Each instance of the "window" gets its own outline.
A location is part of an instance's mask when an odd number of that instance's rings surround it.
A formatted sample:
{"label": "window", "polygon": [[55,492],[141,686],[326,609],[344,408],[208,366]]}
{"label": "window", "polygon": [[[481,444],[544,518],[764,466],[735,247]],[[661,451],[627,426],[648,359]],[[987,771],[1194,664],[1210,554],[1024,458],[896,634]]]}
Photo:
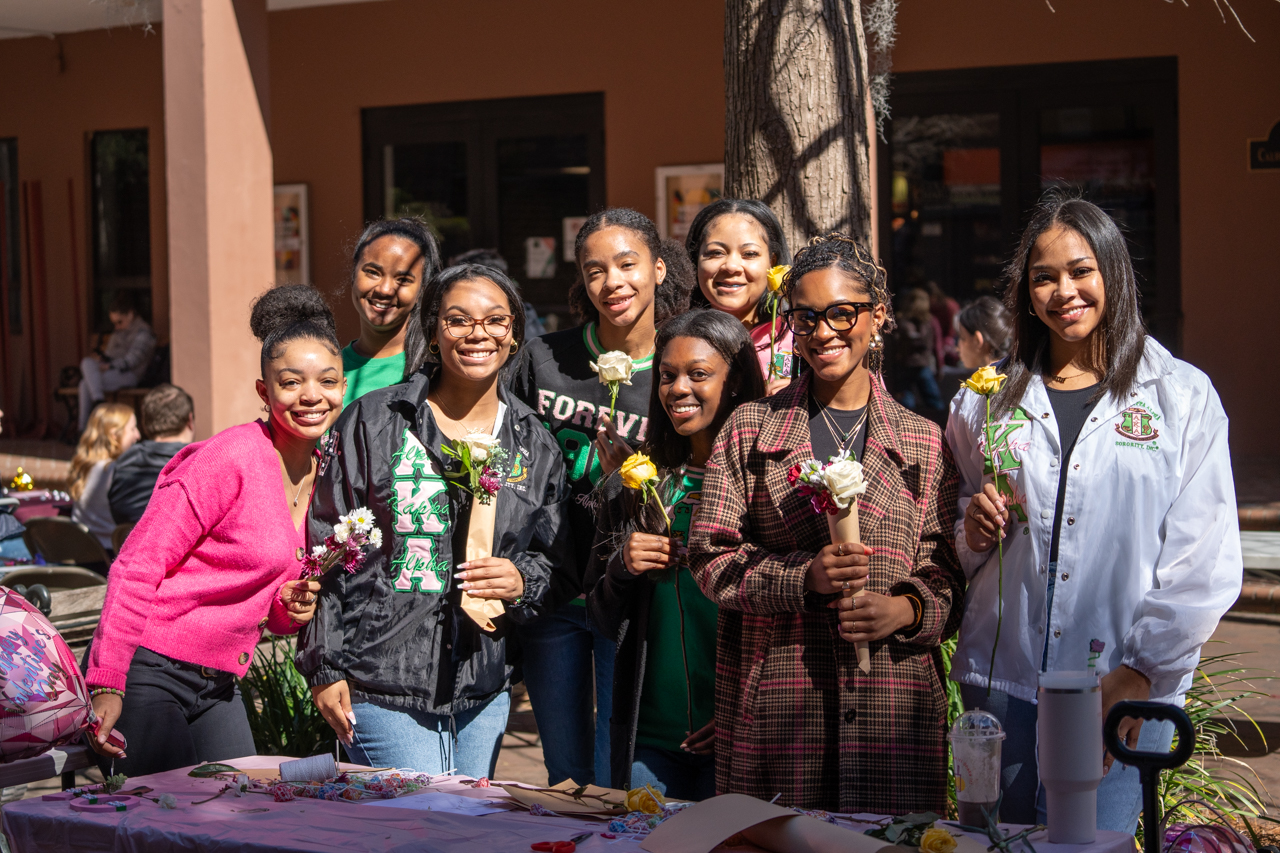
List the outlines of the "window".
{"label": "window", "polygon": [[146,129],[93,133],[90,146],[92,207],[90,236],[93,277],[93,291],[90,313],[91,328],[98,332],[110,331],[108,309],[117,290],[132,291],[141,316],[151,319],[151,275],[148,135]]}
{"label": "window", "polygon": [[[574,263],[565,259],[566,220],[584,217],[604,207],[603,96],[597,93],[365,109],[363,113],[366,218],[406,215],[422,216],[440,239],[443,261],[473,248],[496,248],[508,264],[510,276],[520,283],[525,298],[541,312],[567,312],[567,293],[575,277]],[[554,250],[547,256],[548,240],[554,240]]]}
{"label": "window", "polygon": [[894,292],[933,281],[961,302],[998,289],[1003,265],[1010,259],[1031,210],[1043,189],[1055,184],[1074,187],[1109,213],[1126,233],[1141,293],[1141,306],[1150,332],[1177,353],[1181,322],[1176,58],[1146,59],[895,74],[892,117],[881,158],[881,233],[893,236],[882,248]]}

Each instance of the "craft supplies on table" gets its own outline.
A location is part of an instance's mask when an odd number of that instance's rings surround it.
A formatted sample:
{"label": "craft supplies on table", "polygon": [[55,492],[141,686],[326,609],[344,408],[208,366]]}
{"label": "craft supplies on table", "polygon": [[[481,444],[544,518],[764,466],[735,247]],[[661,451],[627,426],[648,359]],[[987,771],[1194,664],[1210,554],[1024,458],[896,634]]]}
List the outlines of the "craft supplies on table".
{"label": "craft supplies on table", "polygon": [[[118,850],[164,853],[212,848],[257,853],[280,851],[315,853],[373,853],[390,849],[442,853],[524,851],[543,841],[567,840],[591,831],[592,836],[576,844],[576,853],[665,853],[654,845],[654,829],[646,824],[658,815],[644,815],[642,828],[639,813],[568,816],[543,808],[541,816],[517,804],[507,790],[536,791],[535,787],[504,783],[490,786],[460,776],[428,777],[429,784],[389,799],[322,799],[301,796],[279,803],[270,791],[279,775],[280,757],[254,756],[224,762],[246,778],[244,792],[234,776],[190,777],[189,768],[130,779],[125,786],[132,793],[141,785],[152,790],[124,812],[73,812],[67,799],[32,799],[7,804],[1,814],[13,853],[58,853],[70,849],[91,853]],[[1042,833],[1032,839],[1038,853],[1132,853],[1133,838],[1119,833],[1100,833],[1095,845],[1067,847],[1045,843]],[[814,815],[856,832],[871,826],[876,816]],[[341,763],[349,779],[384,777],[389,773]],[[459,800],[470,799],[489,814],[467,814]],[[421,807],[430,798],[457,806],[458,810]],[[168,797],[177,803],[168,809],[154,801]],[[750,853],[761,848],[736,847],[733,853]],[[625,831],[613,831],[616,820]],[[672,809],[676,817],[686,810]],[[755,808],[768,805],[754,800]]]}

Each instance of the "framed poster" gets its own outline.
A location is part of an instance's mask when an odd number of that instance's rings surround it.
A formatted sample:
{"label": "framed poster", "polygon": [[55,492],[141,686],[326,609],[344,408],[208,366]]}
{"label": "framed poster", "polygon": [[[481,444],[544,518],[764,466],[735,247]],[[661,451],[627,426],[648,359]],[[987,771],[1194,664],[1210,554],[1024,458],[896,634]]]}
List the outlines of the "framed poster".
{"label": "framed poster", "polygon": [[275,284],[310,284],[308,212],[308,185],[304,183],[291,184],[279,184],[274,186],[274,214]]}
{"label": "framed poster", "polygon": [[687,166],[659,167],[656,170],[657,223],[661,236],[683,242],[694,218],[700,210],[723,196],[724,164],[720,163]]}

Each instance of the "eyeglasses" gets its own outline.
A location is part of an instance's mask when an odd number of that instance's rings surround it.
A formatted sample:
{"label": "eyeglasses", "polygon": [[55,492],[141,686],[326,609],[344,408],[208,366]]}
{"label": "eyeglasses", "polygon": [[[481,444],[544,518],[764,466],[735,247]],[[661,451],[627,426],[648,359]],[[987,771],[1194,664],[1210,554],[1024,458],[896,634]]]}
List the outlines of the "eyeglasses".
{"label": "eyeglasses", "polygon": [[486,334],[494,338],[500,338],[508,332],[512,325],[513,315],[494,315],[478,320],[465,315],[452,315],[442,318],[445,328],[453,338],[464,338],[470,336],[477,325],[482,326]]}
{"label": "eyeglasses", "polygon": [[874,302],[844,302],[828,306],[824,311],[817,311],[810,309],[792,309],[785,312],[784,316],[787,325],[795,335],[805,337],[814,333],[820,320],[824,319],[829,327],[836,332],[843,332],[855,327],[861,311],[871,311],[876,307]]}

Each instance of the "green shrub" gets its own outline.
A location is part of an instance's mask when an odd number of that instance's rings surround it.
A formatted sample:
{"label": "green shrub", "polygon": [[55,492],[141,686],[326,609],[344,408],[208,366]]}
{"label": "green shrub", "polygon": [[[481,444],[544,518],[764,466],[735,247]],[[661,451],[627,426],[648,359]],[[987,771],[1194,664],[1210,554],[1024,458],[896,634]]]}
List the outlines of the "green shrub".
{"label": "green shrub", "polygon": [[289,640],[272,637],[269,644],[260,644],[248,671],[239,683],[258,755],[305,757],[331,751],[335,734],[313,704],[310,688],[293,663],[294,643]]}

